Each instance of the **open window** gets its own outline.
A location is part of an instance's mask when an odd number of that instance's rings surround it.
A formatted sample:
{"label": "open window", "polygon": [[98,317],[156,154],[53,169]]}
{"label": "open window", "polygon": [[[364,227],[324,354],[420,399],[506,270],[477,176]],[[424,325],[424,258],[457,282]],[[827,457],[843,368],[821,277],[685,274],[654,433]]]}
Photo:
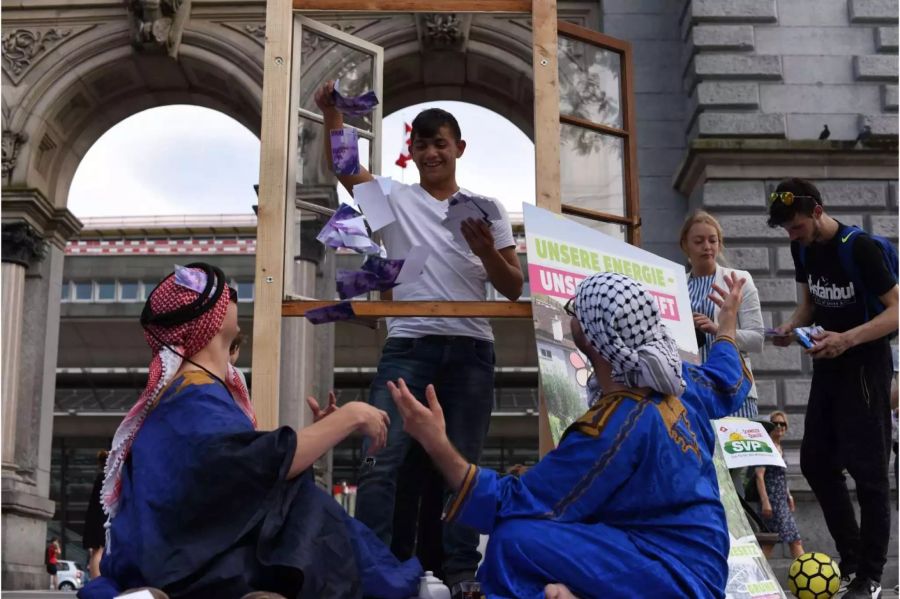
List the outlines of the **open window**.
{"label": "open window", "polygon": [[[632,102],[630,45],[574,25],[557,22],[556,4],[539,0],[418,0],[268,0],[263,101],[262,146],[254,316],[254,396],[261,427],[277,425],[282,316],[303,316],[307,310],[333,303],[333,298],[299,298],[291,292],[296,240],[295,206],[319,217],[329,214],[327,206],[297,199],[298,182],[305,188],[334,182],[322,162],[322,141],[327,133],[313,98],[316,89],[329,79],[340,79],[342,88],[349,96],[372,88],[382,101],[383,49],[365,40],[315,20],[321,15],[348,12],[498,13],[513,16],[529,15],[532,32],[536,205],[567,214],[634,243],[639,243],[638,195]],[[529,301],[440,302],[353,301],[354,314],[362,318],[400,316],[532,318]],[[359,132],[361,161],[373,173],[380,172],[380,129],[382,114],[380,104],[370,116],[345,121]]]}

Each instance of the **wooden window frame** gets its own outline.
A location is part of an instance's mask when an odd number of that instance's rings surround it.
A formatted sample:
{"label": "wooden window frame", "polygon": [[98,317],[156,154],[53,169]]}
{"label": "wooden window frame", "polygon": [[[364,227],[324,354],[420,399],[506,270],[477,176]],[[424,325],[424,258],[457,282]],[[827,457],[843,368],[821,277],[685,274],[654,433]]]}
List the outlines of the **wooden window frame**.
{"label": "wooden window frame", "polygon": [[624,128],[618,128],[569,115],[559,114],[560,123],[571,125],[623,139],[624,143],[623,170],[625,202],[625,215],[623,216],[566,204],[561,205],[561,212],[587,219],[626,226],[626,241],[634,245],[640,245],[639,191],[637,167],[637,147],[634,104],[633,69],[630,43],[566,22],[557,23],[558,33],[567,38],[602,48],[617,54],[620,60],[620,100]]}
{"label": "wooden window frame", "polygon": [[[291,102],[292,95],[294,14],[298,11],[363,12],[519,13],[532,15],[536,205],[549,210],[618,222],[635,229],[640,221],[619,222],[624,218],[583,209],[579,212],[563,209],[560,198],[560,125],[557,51],[558,39],[556,2],[552,0],[319,0],[267,0],[261,130],[261,160],[257,233],[252,370],[254,374],[253,393],[259,425],[263,429],[274,429],[278,423],[282,317],[301,316],[309,309],[335,303],[308,299],[285,299],[286,236],[288,209],[294,210],[294,182],[289,176],[293,123],[296,119]],[[531,302],[392,302],[352,302],[355,313],[366,318],[401,316],[531,318]],[[631,141],[634,129],[630,103],[632,97],[630,60],[627,67],[628,120],[629,164],[636,164]],[[546,452],[549,427],[545,421],[541,427],[541,449]],[[636,177],[628,188],[633,192],[628,197],[636,200]],[[568,31],[568,24],[560,23],[560,31]],[[603,45],[611,45],[609,39],[603,36]]]}

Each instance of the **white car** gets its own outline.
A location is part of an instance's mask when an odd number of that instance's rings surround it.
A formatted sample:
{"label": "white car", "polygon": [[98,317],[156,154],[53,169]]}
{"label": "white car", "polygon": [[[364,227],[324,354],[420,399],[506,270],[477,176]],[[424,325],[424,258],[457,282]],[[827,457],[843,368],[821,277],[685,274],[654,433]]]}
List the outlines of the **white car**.
{"label": "white car", "polygon": [[81,570],[76,562],[65,560],[58,560],[57,565],[57,588],[60,590],[76,590],[81,589],[85,581],[85,573]]}

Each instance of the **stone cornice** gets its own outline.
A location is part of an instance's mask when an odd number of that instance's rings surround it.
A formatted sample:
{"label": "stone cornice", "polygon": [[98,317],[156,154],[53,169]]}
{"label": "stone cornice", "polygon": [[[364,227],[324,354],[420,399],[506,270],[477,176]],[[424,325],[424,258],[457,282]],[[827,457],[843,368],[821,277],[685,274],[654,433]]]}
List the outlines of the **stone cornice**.
{"label": "stone cornice", "polygon": [[778,179],[792,177],[815,179],[896,179],[898,166],[898,139],[894,137],[874,141],[864,146],[852,141],[702,138],[693,140],[673,179],[673,186],[688,197],[708,179]]}
{"label": "stone cornice", "polygon": [[68,209],[55,207],[43,195],[39,190],[26,188],[14,189],[7,188],[2,191],[2,221],[5,223],[17,221],[23,221],[28,224],[40,235],[60,249],[64,249],[66,242],[77,234],[82,229],[82,224]]}
{"label": "stone cornice", "polygon": [[4,514],[11,513],[37,518],[43,520],[51,520],[55,512],[55,502],[43,497],[34,494],[21,491],[4,488],[2,495],[2,510]]}

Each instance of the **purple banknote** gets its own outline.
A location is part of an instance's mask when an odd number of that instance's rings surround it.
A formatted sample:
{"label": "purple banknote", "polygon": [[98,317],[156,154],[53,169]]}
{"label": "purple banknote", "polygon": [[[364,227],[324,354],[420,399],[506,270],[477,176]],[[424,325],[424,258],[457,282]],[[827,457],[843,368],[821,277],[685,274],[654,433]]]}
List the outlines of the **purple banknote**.
{"label": "purple banknote", "polygon": [[365,271],[371,272],[375,274],[380,282],[393,285],[402,268],[405,261],[402,259],[392,259],[382,258],[378,256],[369,256],[361,268]]}
{"label": "purple banknote", "polygon": [[355,129],[347,128],[339,130],[330,130],[331,150],[334,169],[337,175],[353,175],[358,174],[360,169],[358,149],[358,134]]}
{"label": "purple banknote", "polygon": [[369,91],[361,95],[353,97],[346,97],[339,92],[339,82],[335,82],[333,93],[334,106],[342,113],[349,116],[362,116],[370,113],[379,102],[377,97],[374,91]]}
{"label": "purple banknote", "polygon": [[353,271],[349,270],[338,270],[336,274],[336,282],[337,290],[341,299],[356,297],[372,291],[385,291],[397,286],[396,280],[404,264],[404,260],[394,260],[386,259],[371,255],[362,266],[362,270]]}
{"label": "purple banknote", "polygon": [[340,303],[310,310],[305,313],[305,317],[313,324],[322,324],[339,321],[353,319],[355,316],[350,302],[342,302]]}
{"label": "purple banknote", "polygon": [[335,213],[324,226],[317,236],[318,241],[331,248],[346,248],[362,254],[378,254],[381,250],[380,246],[374,243],[369,237],[366,229],[364,217],[349,205],[342,203]]}

